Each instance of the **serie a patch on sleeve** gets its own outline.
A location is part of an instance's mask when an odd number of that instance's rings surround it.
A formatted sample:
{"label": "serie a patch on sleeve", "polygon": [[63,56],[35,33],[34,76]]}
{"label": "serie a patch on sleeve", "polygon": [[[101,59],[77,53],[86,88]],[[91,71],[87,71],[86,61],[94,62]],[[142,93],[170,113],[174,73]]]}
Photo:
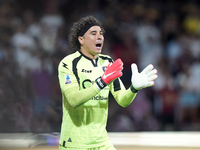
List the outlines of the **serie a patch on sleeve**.
{"label": "serie a patch on sleeve", "polygon": [[71,76],[68,74],[66,74],[65,77],[65,84],[67,84],[71,83]]}

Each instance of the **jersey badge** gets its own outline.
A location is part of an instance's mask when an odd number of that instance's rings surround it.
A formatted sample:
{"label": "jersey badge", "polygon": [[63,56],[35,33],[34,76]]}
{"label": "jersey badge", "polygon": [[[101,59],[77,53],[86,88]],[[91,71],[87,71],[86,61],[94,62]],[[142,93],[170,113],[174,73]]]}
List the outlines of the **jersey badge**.
{"label": "jersey badge", "polygon": [[65,84],[67,84],[71,83],[71,76],[68,74],[66,74],[65,77]]}
{"label": "jersey badge", "polygon": [[105,73],[105,71],[107,67],[108,66],[103,66],[102,69],[104,71]]}

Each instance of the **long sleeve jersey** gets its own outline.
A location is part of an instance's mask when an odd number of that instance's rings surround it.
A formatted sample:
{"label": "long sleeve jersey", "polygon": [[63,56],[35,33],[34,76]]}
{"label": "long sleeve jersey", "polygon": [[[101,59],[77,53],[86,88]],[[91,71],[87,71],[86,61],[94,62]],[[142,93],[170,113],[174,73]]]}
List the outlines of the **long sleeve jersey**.
{"label": "long sleeve jersey", "polygon": [[118,78],[113,82],[105,87],[103,90],[99,91],[95,83],[95,81],[98,77],[102,76],[104,72],[106,67],[109,63],[113,61],[111,57],[107,55],[99,54],[97,59],[93,60],[84,55],[79,51],[74,53],[67,56],[63,59],[61,61],[58,68],[58,74],[60,86],[62,94],[63,104],[63,113],[61,131],[60,140],[60,144],[66,147],[86,148],[97,147],[104,145],[110,142],[107,133],[106,128],[108,113],[108,100],[109,92],[111,92],[113,96],[116,100],[118,104],[124,107],[128,106],[133,100],[136,94],[132,93],[130,89],[126,90],[121,80]]}

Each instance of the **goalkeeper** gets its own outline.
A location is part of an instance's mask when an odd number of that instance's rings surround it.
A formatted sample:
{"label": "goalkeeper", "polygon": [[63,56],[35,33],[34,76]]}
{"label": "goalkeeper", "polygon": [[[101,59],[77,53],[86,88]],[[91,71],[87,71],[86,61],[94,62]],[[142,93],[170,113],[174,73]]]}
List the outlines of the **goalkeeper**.
{"label": "goalkeeper", "polygon": [[106,129],[108,113],[108,96],[110,91],[117,102],[117,103],[123,107],[128,106],[134,99],[138,91],[144,88],[149,87],[154,85],[154,81],[157,77],[157,71],[150,63],[143,71],[139,73],[136,64],[131,64],[132,72],[131,85],[129,89],[125,89],[123,84],[119,77],[122,76],[123,64],[120,58],[115,61],[114,62],[110,56],[101,54],[104,41],[104,30],[100,22],[92,16],[87,16],[74,23],[69,34],[69,43],[72,49],[76,51],[76,52],[65,57],[60,63],[58,67],[58,76],[62,94],[63,104],[63,113],[61,131],[59,145],[59,150],[116,150],[109,140]]}

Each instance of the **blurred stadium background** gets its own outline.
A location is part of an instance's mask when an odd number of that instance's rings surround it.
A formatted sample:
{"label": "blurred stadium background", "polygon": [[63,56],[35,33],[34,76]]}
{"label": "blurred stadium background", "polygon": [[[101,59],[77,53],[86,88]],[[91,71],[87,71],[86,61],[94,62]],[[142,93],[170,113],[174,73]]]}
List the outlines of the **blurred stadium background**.
{"label": "blurred stadium background", "polygon": [[[82,17],[88,15],[94,15],[102,22],[106,32],[103,53],[111,55],[115,59],[120,57],[124,63],[123,75],[122,79],[126,87],[130,87],[130,81],[131,75],[130,64],[136,62],[141,70],[151,62],[157,68],[159,77],[156,81],[154,87],[148,88],[140,91],[132,104],[126,108],[120,108],[110,95],[109,116],[107,129],[110,134],[115,133],[111,140],[116,137],[124,138],[120,133],[126,133],[124,137],[129,137],[129,133],[134,136],[130,138],[128,145],[142,146],[137,136],[146,139],[146,135],[153,144],[156,142],[152,139],[164,139],[166,135],[168,140],[174,137],[182,137],[182,147],[188,147],[187,143],[191,145],[190,149],[195,146],[200,147],[198,144],[192,142],[200,141],[199,135],[200,127],[200,8],[200,2],[197,0],[183,0],[181,1],[173,0],[72,0],[0,0],[0,134],[0,150],[7,141],[9,146],[16,142],[16,149],[20,143],[15,140],[25,139],[36,142],[37,145],[44,144],[48,145],[48,140],[52,141],[52,145],[56,146],[59,135],[62,113],[61,95],[57,75],[57,67],[59,62],[63,57],[72,52],[68,45],[67,36],[72,23]],[[176,144],[171,146],[179,146],[180,141],[174,140]],[[148,145],[148,139],[146,146],[155,146],[157,145]],[[25,146],[31,147],[27,142]],[[158,134],[162,136],[157,137]]]}

